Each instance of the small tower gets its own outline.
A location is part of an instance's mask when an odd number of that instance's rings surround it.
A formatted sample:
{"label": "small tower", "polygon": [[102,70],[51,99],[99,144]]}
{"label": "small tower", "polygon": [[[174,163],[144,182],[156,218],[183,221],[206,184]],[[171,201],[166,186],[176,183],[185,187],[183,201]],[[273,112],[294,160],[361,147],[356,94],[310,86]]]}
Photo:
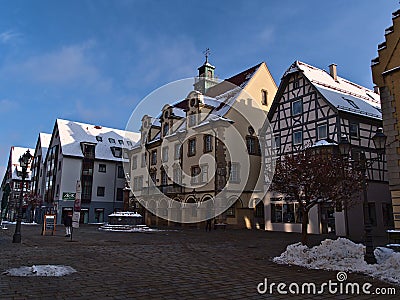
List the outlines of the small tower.
{"label": "small tower", "polygon": [[215,77],[214,78],[215,67],[208,62],[208,58],[210,54],[210,50],[211,49],[207,48],[204,53],[206,59],[203,65],[198,68],[198,75],[195,79],[194,89],[204,94],[206,93],[207,89],[213,86],[217,83]]}

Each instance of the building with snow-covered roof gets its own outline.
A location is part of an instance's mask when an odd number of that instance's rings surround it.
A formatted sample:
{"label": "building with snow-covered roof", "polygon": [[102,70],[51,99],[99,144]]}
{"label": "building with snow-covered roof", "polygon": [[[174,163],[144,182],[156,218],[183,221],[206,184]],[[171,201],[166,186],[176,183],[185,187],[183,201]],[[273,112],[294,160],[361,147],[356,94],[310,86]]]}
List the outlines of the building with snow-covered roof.
{"label": "building with snow-covered roof", "polygon": [[[295,154],[311,146],[337,147],[342,135],[346,135],[352,146],[352,152],[364,151],[368,159],[377,157],[377,151],[374,147],[372,137],[378,128],[382,126],[382,116],[378,94],[371,90],[338,76],[336,64],[329,65],[329,72],[299,61],[295,61],[284,74],[268,115],[274,134],[276,152],[278,157],[282,157],[287,154]],[[318,205],[311,209],[310,214],[309,233],[325,233],[331,230],[335,230],[337,235],[347,235],[360,241],[364,233],[362,200],[359,205],[348,210],[336,211],[335,207]],[[380,161],[376,161],[370,165],[367,171],[368,177],[368,199],[374,234],[384,235],[384,230],[391,226],[389,214],[391,209],[387,178],[387,173],[385,157]],[[266,196],[266,230],[301,232],[300,214],[296,211],[298,207],[296,203],[285,200],[284,195],[278,195],[272,192]]]}
{"label": "building with snow-covered roof", "polygon": [[372,69],[373,81],[379,88],[381,99],[384,131],[387,136],[386,152],[388,163],[388,176],[392,199],[394,224],[396,229],[400,229],[400,174],[399,170],[400,162],[400,84],[400,9],[392,14],[392,19],[393,25],[385,30],[385,41],[378,45],[378,57],[372,60],[371,67]]}
{"label": "building with snow-covered roof", "polygon": [[28,166],[27,171],[27,176],[24,182],[24,186],[22,186],[22,169],[19,160],[22,155],[28,151],[29,151],[32,156],[34,149],[22,147],[18,147],[12,146],[10,150],[6,171],[2,181],[1,187],[2,191],[6,184],[9,184],[11,191],[9,195],[8,204],[3,213],[9,220],[13,220],[16,218],[18,210],[18,205],[21,193],[23,193],[23,218],[26,218],[26,208],[30,200],[31,188],[31,165]]}
{"label": "building with snow-covered roof", "polygon": [[123,190],[125,186],[125,175],[122,164],[127,160],[126,151],[131,148],[139,140],[139,134],[122,130],[66,120],[57,119],[52,134],[45,160],[43,172],[44,180],[43,200],[45,205],[54,208],[58,214],[58,221],[61,221],[63,215],[72,210],[76,194],[77,181],[81,181],[81,199],[82,203],[81,214],[81,223],[105,222],[109,214],[117,210],[121,210],[123,205]]}
{"label": "building with snow-covered roof", "polygon": [[[185,99],[179,99],[174,103],[164,105],[159,115],[155,118],[146,115],[142,119],[140,142],[130,152],[131,181],[130,186],[137,200],[149,210],[145,215],[146,225],[168,225],[180,223],[189,223],[193,226],[200,226],[200,219],[205,220],[213,215],[217,216],[217,222],[227,224],[231,227],[244,228],[264,227],[263,205],[252,205],[259,202],[259,196],[255,192],[261,169],[261,153],[259,145],[258,130],[262,127],[276,91],[277,87],[265,63],[263,62],[223,81],[218,81],[214,76],[215,67],[210,64],[207,57],[205,63],[198,68],[199,76],[195,78],[194,91],[189,91]],[[218,213],[212,214],[206,211],[211,210],[216,213],[218,207],[218,197],[223,194],[226,202]],[[246,160],[243,164],[239,158]]]}

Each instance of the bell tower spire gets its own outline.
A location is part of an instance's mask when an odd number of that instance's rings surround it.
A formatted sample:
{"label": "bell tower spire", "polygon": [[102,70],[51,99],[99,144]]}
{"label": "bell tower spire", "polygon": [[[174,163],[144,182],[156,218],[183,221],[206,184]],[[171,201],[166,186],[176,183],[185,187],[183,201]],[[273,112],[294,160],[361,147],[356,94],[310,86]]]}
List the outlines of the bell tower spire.
{"label": "bell tower spire", "polygon": [[207,89],[213,86],[217,83],[214,76],[215,66],[211,65],[208,60],[211,53],[210,49],[206,47],[206,49],[203,53],[205,56],[205,61],[203,65],[198,68],[198,76],[195,80],[194,89],[204,94],[206,93]]}

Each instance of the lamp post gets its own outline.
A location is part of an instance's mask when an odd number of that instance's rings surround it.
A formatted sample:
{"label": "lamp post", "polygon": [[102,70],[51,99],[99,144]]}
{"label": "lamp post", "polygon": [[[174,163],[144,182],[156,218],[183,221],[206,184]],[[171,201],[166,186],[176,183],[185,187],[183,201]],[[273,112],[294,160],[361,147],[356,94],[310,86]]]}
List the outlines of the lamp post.
{"label": "lamp post", "polygon": [[27,177],[27,169],[29,164],[32,157],[30,153],[29,148],[19,159],[19,163],[22,169],[22,175],[21,173],[22,180],[22,184],[21,191],[19,199],[19,204],[17,220],[14,236],[13,234],[13,243],[21,243],[21,231],[22,213],[23,195],[25,178]]}
{"label": "lamp post", "polygon": [[[382,128],[378,128],[375,134],[372,138],[375,147],[378,152],[378,157],[374,158],[367,159],[364,151],[360,151],[358,156],[356,157],[357,165],[362,174],[363,202],[364,227],[365,235],[365,241],[366,251],[364,259],[368,264],[376,264],[376,259],[373,252],[373,247],[372,228],[371,217],[368,204],[367,185],[366,177],[367,175],[367,169],[371,166],[373,162],[380,160],[385,148],[386,141],[386,137],[383,132]],[[339,145],[339,148],[342,155],[348,155],[351,149],[351,145],[346,136],[342,135]]]}

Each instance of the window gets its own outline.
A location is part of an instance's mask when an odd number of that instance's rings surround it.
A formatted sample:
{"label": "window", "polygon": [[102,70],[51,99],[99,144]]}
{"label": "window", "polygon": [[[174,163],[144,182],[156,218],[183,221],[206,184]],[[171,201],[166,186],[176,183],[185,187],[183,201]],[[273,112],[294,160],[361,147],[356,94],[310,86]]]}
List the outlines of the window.
{"label": "window", "polygon": [[168,185],[168,177],[167,172],[163,169],[161,169],[161,184],[164,186]]}
{"label": "window", "polygon": [[327,132],[327,125],[325,124],[323,125],[319,125],[317,128],[317,140],[327,139],[326,138],[328,137]]}
{"label": "window", "polygon": [[123,158],[128,159],[129,159],[129,153],[127,149],[125,148],[123,148],[122,151]]}
{"label": "window", "polygon": [[261,151],[260,146],[258,140],[258,138],[254,136],[247,136],[246,138],[247,150],[249,155],[258,155],[262,154],[259,152]]}
{"label": "window", "polygon": [[138,177],[134,177],[134,179],[133,190],[136,191],[142,190],[143,186],[143,176],[136,176]]}
{"label": "window", "polygon": [[61,165],[62,167],[61,161],[59,161],[58,166],[58,171],[61,171]]}
{"label": "window", "polygon": [[180,167],[174,167],[173,172],[173,180],[175,184],[181,184],[182,182],[182,171]]}
{"label": "window", "polygon": [[122,148],[118,147],[111,147],[112,152],[114,156],[114,157],[121,158],[122,156]]}
{"label": "window", "polygon": [[261,91],[262,95],[262,105],[268,105],[268,92],[267,90],[263,90]]}
{"label": "window", "polygon": [[302,131],[295,131],[293,134],[293,145],[301,145],[303,141],[303,136]]}
{"label": "window", "polygon": [[240,182],[239,169],[239,163],[234,162],[232,163],[231,164],[230,173],[230,177],[229,177],[231,182],[235,183],[239,183]]}
{"label": "window", "polygon": [[277,136],[274,136],[274,149],[280,149],[281,145],[281,137],[279,135],[275,135]]}
{"label": "window", "polygon": [[84,157],[93,159],[95,156],[95,146],[91,144],[83,144],[83,153]]}
{"label": "window", "polygon": [[175,160],[176,160],[180,159],[181,153],[181,144],[177,143],[176,145],[175,143],[174,152],[174,156]]}
{"label": "window", "polygon": [[188,156],[194,156],[196,153],[196,140],[195,138],[193,139],[189,139],[188,144]]}
{"label": "window", "polygon": [[204,153],[209,152],[213,151],[212,150],[212,135],[205,135],[204,138]]}
{"label": "window", "polygon": [[189,125],[190,127],[196,125],[196,114],[193,114],[189,115]]}
{"label": "window", "polygon": [[136,155],[132,157],[132,170],[138,169],[137,168],[137,156]]}
{"label": "window", "polygon": [[125,176],[123,166],[118,166],[117,175],[118,178],[124,178]]}
{"label": "window", "polygon": [[162,162],[168,162],[168,147],[163,147],[162,150]]}
{"label": "window", "polygon": [[96,140],[100,142],[102,142],[102,137],[100,136],[96,136]]}
{"label": "window", "polygon": [[118,140],[118,141],[120,145],[124,145],[124,144],[123,140]]}
{"label": "window", "polygon": [[271,206],[271,222],[276,223],[301,223],[302,220],[300,206],[296,203],[272,203]]}
{"label": "window", "polygon": [[203,183],[207,183],[208,181],[208,165],[202,165],[201,168],[201,182]]}
{"label": "window", "polygon": [[93,175],[93,161],[83,160],[82,167],[82,175],[86,175],[91,176]]}
{"label": "window", "polygon": [[155,183],[156,185],[157,179],[157,173],[156,169],[152,169],[151,171],[150,169],[149,175],[150,173],[150,177],[154,185]]}
{"label": "window", "polygon": [[347,101],[353,108],[358,109],[359,109],[358,105],[356,105],[354,101],[343,97],[343,99]]}
{"label": "window", "polygon": [[141,166],[142,168],[146,167],[146,156],[147,158],[146,153],[143,153],[141,156]]}
{"label": "window", "polygon": [[130,146],[132,146],[132,142],[131,141],[127,141],[127,145]]}
{"label": "window", "polygon": [[100,197],[104,197],[105,193],[105,187],[98,186],[97,189],[97,196]]}
{"label": "window", "polygon": [[359,125],[355,123],[350,123],[349,126],[349,131],[350,137],[357,138],[359,138]]}
{"label": "window", "polygon": [[151,165],[156,165],[157,163],[157,150],[153,150],[151,153]]}
{"label": "window", "polygon": [[191,169],[191,183],[194,184],[198,184],[199,182],[199,177],[198,175],[200,174],[201,170],[199,166],[193,166]]}
{"label": "window", "polygon": [[294,116],[299,115],[303,113],[303,105],[302,100],[297,100],[292,103],[292,115]]}
{"label": "window", "polygon": [[116,201],[123,201],[123,189],[121,188],[117,188]]}
{"label": "window", "polygon": [[95,211],[95,222],[98,223],[103,223],[104,221],[104,208],[96,208]]}
{"label": "window", "polygon": [[115,144],[116,143],[115,140],[116,139],[110,138],[108,139],[110,143]]}
{"label": "window", "polygon": [[106,173],[106,164],[99,164],[99,168],[98,171],[104,173]]}
{"label": "window", "polygon": [[165,122],[163,129],[163,136],[167,136],[169,132],[169,125],[166,123]]}

